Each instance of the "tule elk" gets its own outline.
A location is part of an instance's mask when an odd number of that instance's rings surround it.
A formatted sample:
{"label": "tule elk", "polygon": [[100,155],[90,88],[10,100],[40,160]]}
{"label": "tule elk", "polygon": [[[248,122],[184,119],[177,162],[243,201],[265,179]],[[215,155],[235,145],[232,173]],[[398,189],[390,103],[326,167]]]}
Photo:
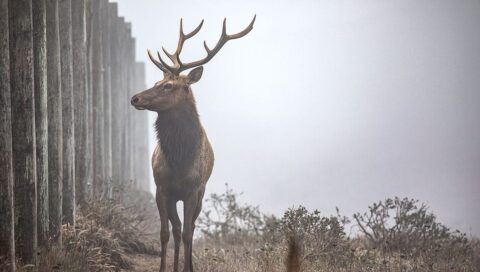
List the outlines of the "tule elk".
{"label": "tule elk", "polygon": [[[155,124],[157,136],[157,144],[152,157],[152,165],[154,178],[156,185],[156,200],[161,222],[161,258],[160,271],[164,272],[166,268],[167,245],[170,233],[168,221],[171,222],[174,241],[174,272],[178,271],[179,252],[181,238],[184,246],[184,272],[193,272],[192,255],[192,239],[194,231],[194,224],[201,210],[205,187],[213,168],[214,160],[214,155],[206,134],[199,120],[194,97],[190,86],[200,80],[203,72],[203,65],[212,59],[219,51],[227,41],[243,37],[252,30],[256,16],[242,32],[231,35],[226,33],[226,20],[224,20],[221,37],[214,48],[210,49],[204,41],[207,56],[200,60],[184,64],[179,58],[185,41],[197,34],[203,25],[203,19],[198,27],[188,34],[183,33],[182,19],[180,23],[180,35],[176,52],[172,54],[161,48],[174,65],[169,65],[164,61],[158,51],[158,61],[154,58],[148,49],[148,54],[153,63],[163,72],[164,78],[151,88],[133,96],[130,103],[138,110],[150,110],[158,114]],[[181,230],[181,224],[176,207],[177,201],[183,201],[184,207],[183,234]],[[185,76],[181,72],[194,68]]]}

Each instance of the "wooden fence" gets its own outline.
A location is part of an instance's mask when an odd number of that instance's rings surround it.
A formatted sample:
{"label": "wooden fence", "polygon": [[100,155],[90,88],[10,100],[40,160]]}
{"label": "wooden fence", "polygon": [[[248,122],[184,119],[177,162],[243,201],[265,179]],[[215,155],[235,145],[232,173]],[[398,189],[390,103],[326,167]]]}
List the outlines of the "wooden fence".
{"label": "wooden fence", "polygon": [[10,260],[20,259],[23,264],[35,264],[39,249],[53,243],[62,244],[62,224],[75,224],[75,208],[89,200],[115,196],[111,189],[123,185],[130,184],[148,192],[149,187],[147,119],[130,105],[130,98],[134,92],[145,89],[145,64],[135,61],[135,40],[132,36],[131,25],[118,15],[118,5],[104,0],[0,0],[0,256],[9,256]]}

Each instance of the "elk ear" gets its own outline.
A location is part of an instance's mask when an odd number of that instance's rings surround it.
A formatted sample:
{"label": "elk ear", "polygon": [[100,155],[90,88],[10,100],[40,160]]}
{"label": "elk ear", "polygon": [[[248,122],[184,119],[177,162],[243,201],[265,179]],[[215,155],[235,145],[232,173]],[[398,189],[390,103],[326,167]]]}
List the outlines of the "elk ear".
{"label": "elk ear", "polygon": [[203,71],[203,66],[200,66],[190,71],[187,77],[188,77],[188,84],[192,84],[198,82],[201,78]]}

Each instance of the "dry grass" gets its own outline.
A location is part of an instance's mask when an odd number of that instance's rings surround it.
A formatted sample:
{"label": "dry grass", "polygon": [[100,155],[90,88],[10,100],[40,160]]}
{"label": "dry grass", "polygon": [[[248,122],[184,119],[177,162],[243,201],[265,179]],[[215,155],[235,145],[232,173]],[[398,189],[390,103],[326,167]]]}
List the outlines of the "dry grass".
{"label": "dry grass", "polygon": [[[399,235],[372,238],[365,234],[352,238],[345,235],[344,226],[348,218],[339,216],[324,217],[317,211],[310,212],[303,207],[289,209],[281,219],[263,215],[256,207],[238,203],[235,193],[227,187],[227,192],[207,201],[217,209],[217,217],[205,210],[209,217],[200,218],[199,233],[203,233],[194,242],[194,271],[207,272],[286,272],[317,272],[338,271],[353,272],[374,271],[405,272],[456,271],[473,272],[480,271],[480,240],[447,229],[431,232],[442,225],[422,209],[419,217],[411,212],[407,213],[416,230],[421,230],[423,250],[410,240],[407,244]],[[159,267],[159,220],[153,196],[148,193],[138,191],[133,188],[116,189],[114,199],[104,199],[90,202],[79,210],[75,227],[63,226],[63,246],[54,246],[39,253],[38,271],[92,272],[97,271],[139,271],[144,272],[157,271]],[[173,249],[173,239],[169,239],[168,266],[172,271]],[[18,271],[35,271],[35,267],[18,265]],[[0,258],[0,271],[7,268],[5,259]],[[367,215],[376,214],[378,205],[371,208]],[[379,223],[368,227],[378,230],[384,227]],[[416,218],[429,218],[427,226]],[[390,245],[390,237],[397,239],[396,245]],[[180,255],[180,269],[184,259]],[[431,224],[439,224],[434,229]],[[402,221],[408,227],[410,223]]]}
{"label": "dry grass", "polygon": [[[41,250],[38,255],[38,266],[17,264],[17,271],[37,271],[41,272],[60,271],[76,272],[93,271],[129,271],[133,269],[130,254],[146,254],[159,255],[158,243],[156,239],[158,231],[158,215],[154,204],[154,197],[150,194],[129,187],[116,189],[115,199],[102,199],[89,202],[77,210],[75,227],[66,225],[63,226],[63,242],[61,246],[52,245],[47,249]],[[5,259],[0,259],[0,271],[7,270],[8,264]]]}

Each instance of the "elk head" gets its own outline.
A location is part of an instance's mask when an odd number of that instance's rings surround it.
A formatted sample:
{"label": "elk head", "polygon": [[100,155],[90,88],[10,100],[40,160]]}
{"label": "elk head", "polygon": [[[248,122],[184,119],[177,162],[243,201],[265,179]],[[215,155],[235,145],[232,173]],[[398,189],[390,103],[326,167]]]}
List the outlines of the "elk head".
{"label": "elk head", "polygon": [[[181,102],[193,98],[190,85],[199,81],[203,72],[203,65],[212,59],[220,50],[227,41],[240,38],[249,33],[253,28],[256,17],[255,15],[250,24],[242,31],[232,35],[226,34],[226,18],[223,22],[222,33],[219,40],[213,49],[210,49],[204,40],[204,46],[207,56],[200,60],[187,63],[183,63],[180,59],[180,55],[185,41],[189,39],[198,33],[203,25],[204,20],[191,32],[186,35],[183,31],[183,23],[181,19],[180,24],[180,34],[177,48],[175,53],[171,54],[162,47],[163,51],[174,65],[168,65],[162,58],[160,52],[157,52],[159,60],[156,60],[148,49],[148,54],[151,60],[164,74],[164,78],[158,82],[151,88],[133,96],[130,103],[138,110],[163,111],[171,109]],[[193,68],[187,75],[181,75],[181,72]]]}

